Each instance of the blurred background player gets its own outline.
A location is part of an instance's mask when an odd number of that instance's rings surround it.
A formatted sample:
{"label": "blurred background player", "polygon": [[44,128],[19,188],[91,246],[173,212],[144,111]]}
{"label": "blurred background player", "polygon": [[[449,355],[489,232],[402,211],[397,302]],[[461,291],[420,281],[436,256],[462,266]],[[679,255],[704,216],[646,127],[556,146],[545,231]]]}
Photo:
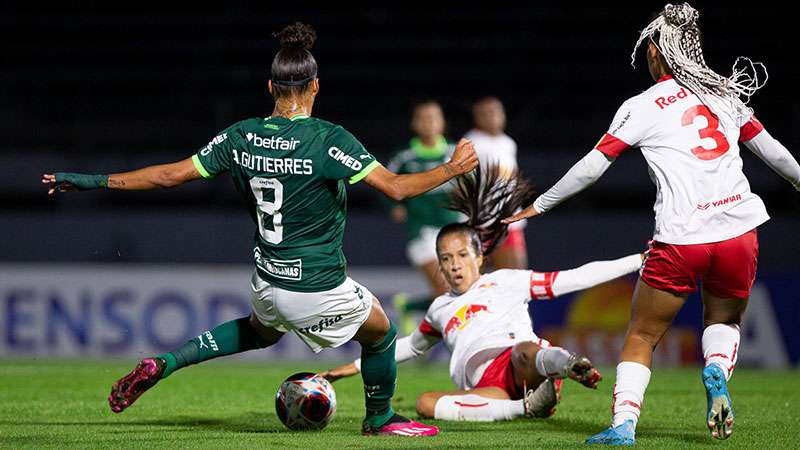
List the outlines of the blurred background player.
{"label": "blurred background player", "polygon": [[734,415],[727,386],[739,354],[740,327],[756,274],[758,243],[756,228],[769,219],[763,200],[750,191],[737,142],[741,143],[800,191],[800,166],[788,150],[768,133],[745,102],[766,82],[766,68],[743,57],[736,59],[731,77],[723,77],[707,66],[703,54],[698,11],[685,3],[678,5],[668,4],[641,33],[632,55],[632,64],[639,44],[645,43],[648,69],[656,85],[622,103],[608,131],[595,147],[548,191],[510,221],[543,213],[595,182],[621,153],[632,147],[639,147],[649,166],[651,177],[657,186],[655,232],[632,302],[631,318],[617,371],[612,407],[613,423],[608,429],[587,439],[587,443],[633,445],[641,406],[650,377],[653,351],[688,297],[698,289],[697,280],[701,279],[705,329],[701,338],[705,365],[701,376],[707,393],[706,424],[714,438],[727,439],[733,431]]}
{"label": "blurred background player", "polygon": [[[438,266],[436,252],[436,236],[442,226],[459,220],[459,214],[447,208],[451,200],[450,193],[452,189],[451,183],[446,183],[419,196],[392,204],[391,211],[392,220],[399,223],[405,223],[408,242],[406,250],[407,259],[424,275],[431,291],[426,295],[411,297],[405,293],[399,293],[392,300],[400,315],[400,329],[405,334],[411,333],[416,325],[415,313],[424,313],[434,298],[446,292],[448,288]],[[408,148],[400,151],[391,159],[387,167],[391,171],[398,174],[409,174],[427,171],[447,161],[451,157],[454,147],[443,135],[446,126],[443,111],[438,102],[431,100],[420,102],[413,106],[411,125],[414,136],[410,141]]]}
{"label": "blurred background player", "polygon": [[[533,333],[528,304],[531,300],[549,300],[570,292],[585,289],[635,271],[641,266],[642,256],[637,254],[611,261],[593,262],[571,270],[548,272],[527,270],[503,269],[480,275],[484,252],[489,252],[503,236],[506,226],[499,220],[533,199],[533,190],[515,173],[501,173],[498,166],[478,168],[474,175],[461,179],[455,193],[455,205],[470,218],[466,223],[450,223],[440,230],[436,243],[438,264],[448,283],[449,292],[436,298],[418,328],[411,335],[397,340],[396,361],[401,362],[421,356],[439,342],[444,342],[451,354],[450,375],[459,390],[422,393],[417,400],[417,411],[422,417],[459,421],[493,421],[508,420],[525,415],[532,417],[549,417],[558,401],[561,380],[568,377],[595,389],[601,376],[587,358],[553,346]],[[358,374],[362,361],[356,361],[321,374],[331,380]]]}
{"label": "blurred background player", "polygon": [[42,181],[51,185],[49,193],[104,188],[127,190],[145,190],[175,186],[200,178],[207,178],[229,172],[256,225],[254,254],[255,270],[251,278],[252,314],[219,325],[197,336],[171,352],[143,359],[133,371],[115,383],[107,401],[116,414],[131,406],[146,390],[179,369],[211,359],[273,345],[291,330],[314,352],[337,347],[353,339],[361,344],[362,352],[366,417],[362,424],[362,435],[428,436],[438,434],[438,429],[399,416],[390,406],[396,383],[395,341],[396,329],[368,289],[348,277],[342,248],[347,200],[345,180],[352,184],[362,181],[397,201],[426,192],[477,166],[477,158],[468,141],[462,139],[450,160],[426,172],[399,176],[382,167],[354,136],[340,126],[310,116],[319,90],[318,66],[310,50],[317,36],[312,27],[298,22],[276,34],[282,47],[273,59],[268,89],[276,102],[271,116],[243,120],[223,130],[207,145],[190,158],[175,163],[152,166],[130,172],[108,175],[69,173],[45,174]]}
{"label": "blurred background player", "polygon": [[[485,165],[492,164],[498,166],[506,176],[511,173],[518,170],[517,155],[517,144],[505,131],[507,121],[504,106],[497,97],[488,96],[477,100],[473,105],[472,110],[474,127],[463,136],[472,141],[481,164]],[[523,220],[509,225],[506,237],[487,258],[487,264],[497,269],[507,268],[514,269],[524,269],[528,267],[528,260],[524,230],[527,222]]]}

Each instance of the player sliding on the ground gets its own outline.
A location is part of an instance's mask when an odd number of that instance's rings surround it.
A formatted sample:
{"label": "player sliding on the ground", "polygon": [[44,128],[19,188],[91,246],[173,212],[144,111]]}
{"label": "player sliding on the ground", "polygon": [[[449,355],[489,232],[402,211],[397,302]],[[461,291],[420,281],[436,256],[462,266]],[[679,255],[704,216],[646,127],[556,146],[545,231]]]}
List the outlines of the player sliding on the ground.
{"label": "player sliding on the ground", "polygon": [[[411,335],[398,340],[396,352],[397,361],[402,362],[422,355],[441,340],[451,353],[450,377],[460,390],[422,393],[417,400],[417,411],[421,416],[444,420],[489,421],[509,420],[520,416],[549,417],[557,404],[561,380],[568,377],[594,389],[602,377],[587,358],[550,345],[533,332],[528,305],[531,300],[548,300],[570,292],[585,289],[635,271],[641,266],[642,258],[639,253],[611,261],[593,262],[574,269],[556,272],[504,269],[481,275],[480,269],[485,257],[502,238],[507,228],[500,220],[534,198],[529,185],[515,173],[508,179],[503,180],[497,167],[479,168],[473,176],[462,177],[454,194],[455,207],[468,215],[468,222],[448,224],[439,231],[436,243],[439,266],[451,291],[436,298],[428,310],[425,319]],[[321,374],[332,380],[353,375],[364,369],[362,359]],[[482,178],[480,170],[491,172]]]}
{"label": "player sliding on the ground", "polygon": [[687,3],[667,6],[642,32],[636,46],[646,41],[648,69],[656,85],[623,103],[602,140],[555,185],[521,213],[510,218],[508,222],[543,213],[595,182],[621,153],[631,147],[640,147],[657,187],[655,229],[652,246],[644,264],[632,304],[632,315],[617,372],[612,411],[612,427],[587,439],[587,443],[634,445],[635,429],[651,372],[652,353],[690,293],[696,291],[698,278],[703,281],[704,331],[701,342],[705,361],[702,378],[707,394],[706,423],[713,437],[724,440],[731,435],[734,417],[727,385],[735,366],[740,338],[739,328],[755,277],[758,248],[756,227],[769,219],[762,200],[752,192],[744,175],[737,141],[741,142],[800,191],[800,166],[784,146],[774,139],[762,126],[744,102],[767,80],[760,80],[756,68],[763,66],[740,57],[748,66],[735,69],[730,79],[711,70],[704,61],[697,12]]}
{"label": "player sliding on the ground", "polygon": [[224,130],[195,155],[180,162],[111,175],[90,175],[67,173],[45,174],[43,181],[52,184],[49,193],[100,188],[139,190],[174,186],[202,177],[207,178],[229,171],[256,224],[254,256],[256,269],[252,277],[252,314],[207,330],[174,351],[142,360],[134,370],[114,384],[108,400],[113,412],[121,412],[157,382],[186,366],[222,356],[268,347],[291,330],[315,352],[354,340],[362,344],[363,376],[367,412],[362,427],[363,434],[434,435],[439,429],[410,420],[393,412],[391,404],[396,378],[395,347],[396,329],[369,290],[348,277],[342,247],[346,210],[345,180],[352,184],[362,180],[395,200],[419,195],[477,167],[477,158],[470,142],[462,139],[450,160],[429,171],[411,175],[397,175],[384,168],[350,133],[337,125],[310,116],[319,87],[316,62],[310,51],[316,35],[310,26],[296,22],[278,33],[282,48],[273,59],[268,87],[276,103],[271,117],[246,119]]}

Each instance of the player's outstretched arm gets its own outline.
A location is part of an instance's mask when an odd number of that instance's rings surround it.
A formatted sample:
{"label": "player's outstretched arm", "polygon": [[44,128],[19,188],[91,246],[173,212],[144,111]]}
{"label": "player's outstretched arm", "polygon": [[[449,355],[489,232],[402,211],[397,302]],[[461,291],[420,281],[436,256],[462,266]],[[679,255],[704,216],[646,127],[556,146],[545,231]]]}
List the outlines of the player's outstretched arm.
{"label": "player's outstretched arm", "polygon": [[607,155],[597,149],[593,149],[579,161],[552,187],[536,199],[533,204],[513,216],[503,219],[503,223],[509,224],[527,218],[534,217],[547,211],[596,182],[610,166],[615,158]]}
{"label": "player's outstretched arm", "polygon": [[129,172],[106,175],[92,175],[79,173],[59,172],[52,174],[43,174],[42,183],[49,185],[48,194],[53,195],[57,192],[88,190],[102,188],[128,190],[146,190],[173,187],[201,177],[191,158],[173,163],[151,166]]}
{"label": "player's outstretched arm", "polygon": [[[535,295],[535,299],[551,299],[569,293],[586,289],[636,271],[640,269],[644,256],[643,254],[635,254],[614,260],[590,262],[577,268],[556,272],[551,272],[542,274],[534,272],[531,282],[531,292]],[[539,291],[536,287],[541,284],[547,284],[546,288]],[[541,279],[544,283],[537,283],[537,279]]]}
{"label": "player's outstretched arm", "polygon": [[786,147],[768,133],[766,129],[762,129],[761,131],[749,140],[744,141],[745,145],[774,171],[793,185],[796,190],[800,191],[800,165]]}
{"label": "player's outstretched arm", "polygon": [[[402,362],[419,357],[425,353],[441,339],[436,337],[424,334],[418,329],[410,335],[397,340],[396,342],[395,357],[397,362]],[[346,378],[360,373],[361,362],[360,358],[352,362],[318,374],[332,382],[342,378]]]}
{"label": "player's outstretched arm", "polygon": [[401,201],[408,198],[417,196],[437,187],[455,177],[470,172],[478,165],[478,159],[472,144],[468,139],[461,139],[457,145],[452,158],[446,163],[442,164],[431,170],[419,173],[398,175],[381,166],[376,167],[364,180],[371,186],[396,201]]}

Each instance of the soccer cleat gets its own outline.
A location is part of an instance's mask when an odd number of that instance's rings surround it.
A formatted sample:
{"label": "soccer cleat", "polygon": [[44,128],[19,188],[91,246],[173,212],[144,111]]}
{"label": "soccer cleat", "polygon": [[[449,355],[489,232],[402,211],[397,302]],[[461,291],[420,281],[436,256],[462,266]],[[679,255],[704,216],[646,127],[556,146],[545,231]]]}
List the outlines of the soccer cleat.
{"label": "soccer cleat", "polygon": [[712,436],[717,439],[726,439],[731,436],[733,431],[734,415],[731,400],[727,388],[727,381],[723,370],[717,363],[712,363],[705,367],[702,372],[703,383],[705,387],[707,396],[707,424]]}
{"label": "soccer cleat", "polygon": [[598,383],[602,380],[602,376],[587,357],[572,353],[567,362],[566,372],[568,377],[576,381],[585,386],[596,390]]}
{"label": "soccer cleat", "polygon": [[434,436],[438,434],[439,430],[437,427],[423,424],[409,419],[396,413],[387,423],[379,427],[374,427],[364,421],[362,425],[362,435],[381,435],[409,437],[430,436]]}
{"label": "soccer cleat", "polygon": [[523,401],[526,417],[545,418],[552,416],[555,412],[555,407],[560,400],[561,380],[555,380],[548,378],[535,389],[526,389]]}
{"label": "soccer cleat", "polygon": [[585,442],[587,444],[601,444],[608,445],[631,446],[635,444],[635,425],[632,420],[628,420],[616,427],[612,426],[602,432],[587,438]]}
{"label": "soccer cleat", "polygon": [[132,404],[146,391],[157,383],[160,379],[167,364],[160,358],[145,358],[138,364],[134,370],[117,381],[112,387],[111,393],[108,398],[109,405],[112,411],[116,413],[121,412]]}

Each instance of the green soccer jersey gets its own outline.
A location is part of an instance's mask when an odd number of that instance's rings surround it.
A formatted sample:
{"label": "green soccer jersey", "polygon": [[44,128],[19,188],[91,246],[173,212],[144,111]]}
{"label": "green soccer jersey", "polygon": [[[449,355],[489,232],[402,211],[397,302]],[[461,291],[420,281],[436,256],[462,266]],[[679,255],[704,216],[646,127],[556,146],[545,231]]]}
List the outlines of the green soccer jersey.
{"label": "green soccer jersey", "polygon": [[[420,196],[405,200],[403,204],[407,211],[406,227],[408,239],[412,240],[418,238],[423,227],[434,227],[439,228],[449,223],[460,221],[461,216],[454,211],[447,209],[450,199],[452,188],[452,183],[446,183]],[[387,168],[393,172],[400,174],[407,174],[428,171],[448,161],[453,154],[454,146],[446,141],[444,137],[440,137],[433,147],[427,147],[417,138],[413,138],[410,143],[410,147],[399,152],[390,162]]]}
{"label": "green soccer jersey", "polygon": [[237,190],[243,197],[256,224],[254,256],[257,272],[264,280],[283,289],[305,292],[317,292],[335,288],[346,280],[346,261],[341,248],[346,219],[346,193],[344,179],[353,184],[364,178],[379,164],[355,137],[340,126],[309,116],[295,116],[291,120],[279,117],[246,119],[224,130],[192,158],[196,168],[206,179],[229,170]]}

